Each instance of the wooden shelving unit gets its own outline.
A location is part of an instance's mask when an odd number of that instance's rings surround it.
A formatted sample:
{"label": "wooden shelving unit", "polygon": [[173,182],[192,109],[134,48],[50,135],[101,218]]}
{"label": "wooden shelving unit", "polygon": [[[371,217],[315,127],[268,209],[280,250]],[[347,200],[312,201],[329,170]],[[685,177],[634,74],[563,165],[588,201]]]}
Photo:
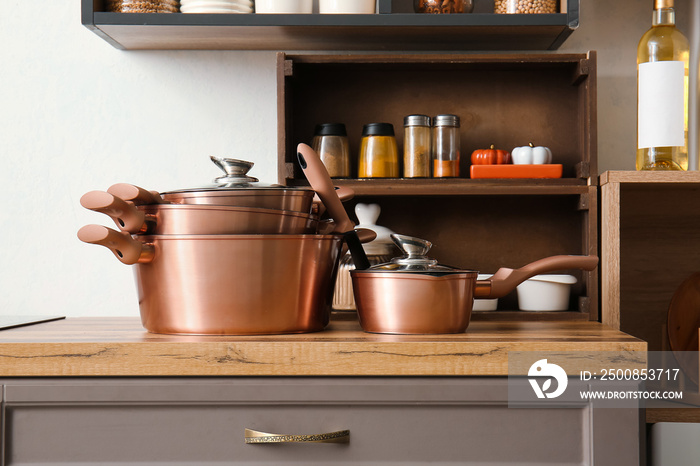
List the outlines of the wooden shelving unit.
{"label": "wooden shelving unit", "polygon": [[602,322],[649,342],[649,351],[664,351],[664,332],[669,305],[676,288],[691,274],[700,270],[700,172],[657,172],[612,171],[601,174],[601,279]]}
{"label": "wooden shelving unit", "polygon": [[[460,173],[469,174],[469,153],[495,142],[501,147],[511,148],[529,141],[545,141],[563,167],[563,179],[335,179],[336,184],[353,188],[357,197],[345,205],[352,214],[356,202],[377,202],[383,209],[378,222],[396,232],[429,239],[433,244],[430,255],[445,264],[491,273],[502,267],[516,268],[544,257],[561,254],[598,255],[598,205],[596,147],[596,56],[594,52],[586,54],[502,54],[358,55],[278,54],[278,176],[280,184],[295,185],[307,184],[296,159],[296,144],[311,141],[316,123],[339,122],[346,124],[351,153],[357,153],[363,123],[392,122],[401,153],[404,116],[414,113],[432,114],[451,113],[462,117]],[[474,320],[514,321],[569,321],[598,319],[598,272],[567,271],[579,279],[573,290],[568,312],[520,312],[515,291],[500,300],[497,312],[474,313]]]}
{"label": "wooden shelving unit", "polygon": [[378,13],[370,15],[270,14],[151,14],[106,12],[102,0],[82,0],[82,24],[117,48],[124,49],[214,49],[267,50],[508,50],[556,50],[579,25],[579,0],[565,0],[565,13],[528,15],[510,15],[482,13],[442,15],[416,14],[409,10],[410,2],[378,0]]}

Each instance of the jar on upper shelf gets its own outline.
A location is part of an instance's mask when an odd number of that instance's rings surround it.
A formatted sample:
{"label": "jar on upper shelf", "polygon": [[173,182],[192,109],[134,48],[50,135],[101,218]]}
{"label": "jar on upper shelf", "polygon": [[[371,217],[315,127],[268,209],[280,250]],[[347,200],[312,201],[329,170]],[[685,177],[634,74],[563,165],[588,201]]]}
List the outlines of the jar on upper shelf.
{"label": "jar on upper shelf", "polygon": [[448,114],[444,115],[437,115],[433,120],[433,136],[432,140],[433,150],[432,158],[433,162],[433,177],[439,178],[452,177],[459,177],[460,153],[460,136],[459,132],[460,124],[460,118],[455,115]]}
{"label": "jar on upper shelf", "polygon": [[179,0],[106,0],[106,8],[109,12],[132,13],[175,13],[179,12]]}
{"label": "jar on upper shelf", "polygon": [[414,0],[414,11],[417,13],[431,13],[440,14],[463,13],[470,13],[473,9],[473,0]]}
{"label": "jar on upper shelf", "polygon": [[358,178],[397,178],[399,175],[399,167],[398,152],[393,125],[389,123],[371,123],[363,126],[362,136],[358,166]]}
{"label": "jar on upper shelf", "polygon": [[318,154],[329,174],[333,178],[345,178],[350,177],[350,159],[349,146],[345,124],[339,123],[324,123],[316,126],[312,143],[312,147]]}
{"label": "jar on upper shelf", "polygon": [[552,14],[558,12],[558,0],[494,0],[494,12],[501,14]]}

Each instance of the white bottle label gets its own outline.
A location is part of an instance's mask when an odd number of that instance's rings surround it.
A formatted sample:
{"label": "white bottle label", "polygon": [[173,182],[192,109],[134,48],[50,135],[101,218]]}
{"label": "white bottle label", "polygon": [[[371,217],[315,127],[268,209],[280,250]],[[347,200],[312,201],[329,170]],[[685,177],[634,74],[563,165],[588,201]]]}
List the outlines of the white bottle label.
{"label": "white bottle label", "polygon": [[684,101],[684,61],[659,61],[639,64],[638,71],[638,148],[685,146]]}

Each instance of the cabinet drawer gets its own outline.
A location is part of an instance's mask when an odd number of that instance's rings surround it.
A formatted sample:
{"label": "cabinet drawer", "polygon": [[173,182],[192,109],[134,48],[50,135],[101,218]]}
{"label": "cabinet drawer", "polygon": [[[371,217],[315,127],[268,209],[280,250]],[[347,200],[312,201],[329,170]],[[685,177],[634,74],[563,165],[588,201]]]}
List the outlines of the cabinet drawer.
{"label": "cabinet drawer", "polygon": [[[611,435],[593,435],[592,409],[586,405],[551,409],[516,409],[507,407],[507,380],[491,378],[265,378],[230,378],[222,379],[120,379],[78,380],[4,380],[3,465],[60,463],[64,465],[92,464],[113,465],[183,464],[192,465],[233,464],[249,465],[312,464],[371,464],[396,465],[438,463],[443,464],[514,464],[575,465],[592,463],[594,438],[602,444],[612,443]],[[316,434],[348,429],[351,433],[348,444],[245,444],[245,428],[285,435]],[[619,456],[607,464],[637,464],[636,415],[617,415],[611,425],[595,426],[612,432],[629,431],[632,436],[613,440]]]}

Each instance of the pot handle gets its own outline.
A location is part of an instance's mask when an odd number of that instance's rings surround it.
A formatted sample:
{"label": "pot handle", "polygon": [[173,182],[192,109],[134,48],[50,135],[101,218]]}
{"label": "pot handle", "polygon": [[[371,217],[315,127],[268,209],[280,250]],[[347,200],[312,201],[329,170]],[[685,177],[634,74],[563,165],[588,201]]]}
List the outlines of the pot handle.
{"label": "pot handle", "polygon": [[137,263],[146,263],[152,261],[154,256],[154,246],[149,243],[143,243],[134,239],[127,232],[118,232],[112,229],[99,225],[87,225],[78,230],[78,238],[85,243],[101,245],[106,247],[111,250],[118,259],[123,263],[129,265]]}
{"label": "pot handle", "polygon": [[342,233],[351,253],[356,270],[362,270],[370,267],[370,263],[354,228],[354,224],[350,219],[337,193],[330,177],[318,154],[308,145],[301,143],[297,145],[297,157],[304,173],[311,186],[318,194],[336,225],[335,232]]}
{"label": "pot handle", "polygon": [[120,198],[107,192],[99,191],[91,191],[82,196],[80,200],[81,205],[87,209],[106,214],[112,218],[120,230],[135,234],[144,233],[148,230],[147,215],[135,207],[133,203],[127,202]]}
{"label": "pot handle", "polygon": [[136,205],[159,204],[167,203],[157,191],[149,191],[134,185],[123,183],[119,183],[111,186],[107,191],[109,193],[123,200],[132,202]]}
{"label": "pot handle", "polygon": [[569,269],[574,269],[593,270],[597,265],[599,260],[597,256],[593,255],[584,256],[578,255],[558,255],[538,260],[522,267],[518,269],[500,268],[490,279],[484,280],[477,280],[474,295],[477,298],[501,298],[515,289],[519,284],[536,275],[544,273]]}

